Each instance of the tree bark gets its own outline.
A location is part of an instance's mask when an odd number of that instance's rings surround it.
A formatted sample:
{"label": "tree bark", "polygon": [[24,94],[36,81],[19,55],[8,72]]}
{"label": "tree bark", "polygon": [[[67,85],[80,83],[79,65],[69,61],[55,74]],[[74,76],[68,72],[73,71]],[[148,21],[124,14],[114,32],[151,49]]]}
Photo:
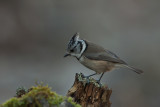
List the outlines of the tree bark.
{"label": "tree bark", "polygon": [[110,88],[109,90],[107,86],[103,86],[100,84],[98,84],[96,80],[92,78],[87,79],[81,72],[80,74],[76,74],[75,79],[75,81],[73,85],[68,91],[67,96],[69,96],[73,98],[75,102],[76,102],[82,106],[83,107],[111,107],[111,103],[109,99],[111,95],[112,91]]}

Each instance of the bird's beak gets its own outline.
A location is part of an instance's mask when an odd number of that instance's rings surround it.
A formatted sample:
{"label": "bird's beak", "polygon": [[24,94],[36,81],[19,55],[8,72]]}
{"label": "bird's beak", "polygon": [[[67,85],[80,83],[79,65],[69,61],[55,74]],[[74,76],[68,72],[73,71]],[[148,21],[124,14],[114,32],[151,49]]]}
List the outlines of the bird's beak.
{"label": "bird's beak", "polygon": [[70,56],[70,55],[71,54],[67,53],[63,56],[65,57]]}

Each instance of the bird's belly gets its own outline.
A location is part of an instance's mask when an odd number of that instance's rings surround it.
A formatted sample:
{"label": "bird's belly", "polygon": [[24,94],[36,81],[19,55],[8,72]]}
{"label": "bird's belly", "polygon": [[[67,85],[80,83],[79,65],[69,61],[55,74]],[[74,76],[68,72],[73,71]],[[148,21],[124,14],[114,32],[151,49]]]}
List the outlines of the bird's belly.
{"label": "bird's belly", "polygon": [[82,56],[79,61],[81,62],[79,63],[81,63],[88,68],[95,71],[96,73],[100,73],[110,71],[114,68],[114,64],[110,62],[104,61],[95,60],[91,60],[87,58]]}

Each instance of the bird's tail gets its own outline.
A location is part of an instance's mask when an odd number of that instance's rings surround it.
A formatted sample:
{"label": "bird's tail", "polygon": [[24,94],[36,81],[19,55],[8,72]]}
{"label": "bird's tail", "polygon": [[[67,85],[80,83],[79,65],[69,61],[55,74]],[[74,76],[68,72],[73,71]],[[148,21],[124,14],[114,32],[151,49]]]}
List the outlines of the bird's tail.
{"label": "bird's tail", "polygon": [[140,74],[144,72],[141,70],[128,65],[124,65],[124,67],[129,69],[137,73],[138,74]]}

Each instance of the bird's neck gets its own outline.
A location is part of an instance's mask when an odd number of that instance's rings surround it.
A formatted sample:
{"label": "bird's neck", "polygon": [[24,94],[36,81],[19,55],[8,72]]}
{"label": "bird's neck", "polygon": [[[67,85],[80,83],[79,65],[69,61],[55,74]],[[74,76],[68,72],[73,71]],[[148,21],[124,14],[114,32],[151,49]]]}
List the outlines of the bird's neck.
{"label": "bird's neck", "polygon": [[82,56],[87,47],[87,44],[85,40],[79,40],[80,43],[81,41],[82,48],[80,53],[77,57],[77,59],[80,59]]}

